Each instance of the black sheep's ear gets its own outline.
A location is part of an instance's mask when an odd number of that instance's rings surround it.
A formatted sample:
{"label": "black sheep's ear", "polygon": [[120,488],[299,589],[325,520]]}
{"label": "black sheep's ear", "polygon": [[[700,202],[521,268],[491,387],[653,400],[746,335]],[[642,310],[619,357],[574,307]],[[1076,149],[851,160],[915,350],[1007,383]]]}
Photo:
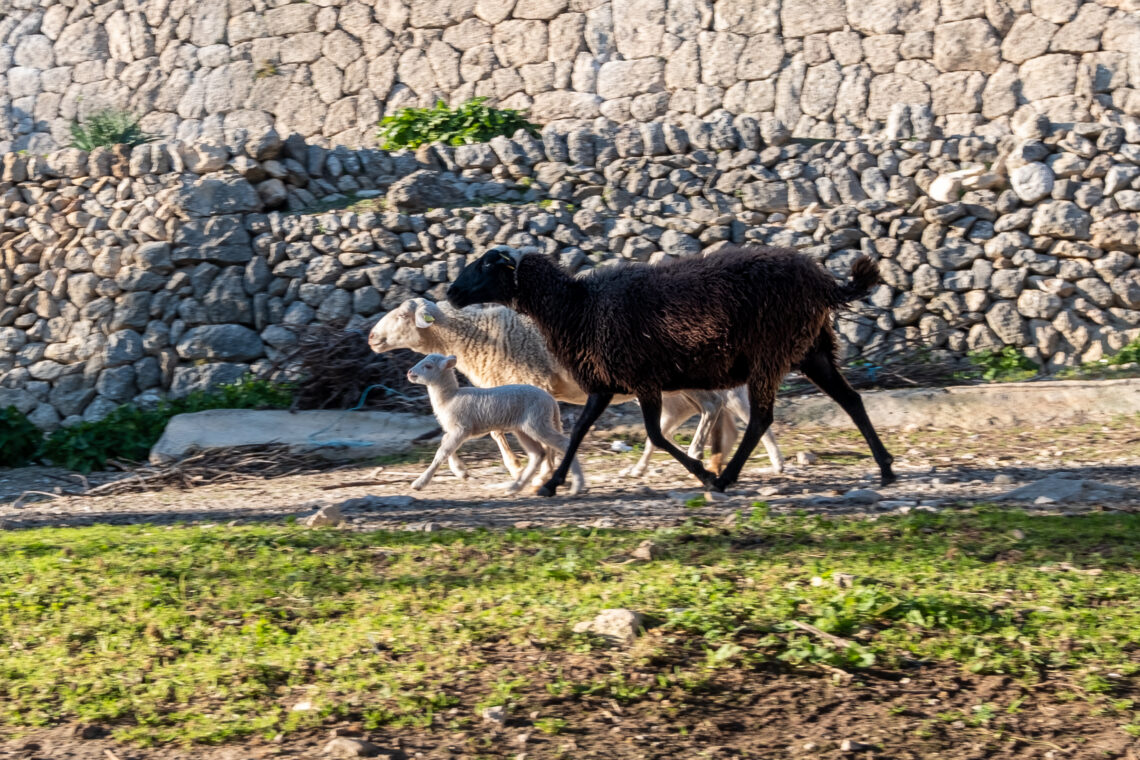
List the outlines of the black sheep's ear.
{"label": "black sheep's ear", "polygon": [[499,255],[501,262],[510,269],[513,270],[516,268],[516,263],[514,257],[506,251],[500,251]]}

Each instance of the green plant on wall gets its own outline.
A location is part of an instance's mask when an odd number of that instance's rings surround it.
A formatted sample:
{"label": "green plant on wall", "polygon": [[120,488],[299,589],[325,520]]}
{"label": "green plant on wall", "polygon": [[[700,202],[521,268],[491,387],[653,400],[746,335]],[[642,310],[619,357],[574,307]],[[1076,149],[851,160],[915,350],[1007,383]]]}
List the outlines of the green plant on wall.
{"label": "green plant on wall", "polygon": [[156,136],[143,131],[139,125],[138,118],[129,112],[108,108],[92,114],[82,122],[74,121],[69,129],[72,137],[71,147],[79,148],[86,151],[90,151],[97,147],[105,147],[119,144],[134,146],[155,140]]}
{"label": "green plant on wall", "polygon": [[520,110],[500,109],[486,105],[486,97],[478,97],[467,101],[453,109],[440,100],[433,108],[405,108],[381,120],[378,138],[381,148],[388,150],[417,147],[424,144],[435,142],[457,145],[485,142],[499,135],[511,136],[520,128],[537,137],[538,126],[528,121]]}

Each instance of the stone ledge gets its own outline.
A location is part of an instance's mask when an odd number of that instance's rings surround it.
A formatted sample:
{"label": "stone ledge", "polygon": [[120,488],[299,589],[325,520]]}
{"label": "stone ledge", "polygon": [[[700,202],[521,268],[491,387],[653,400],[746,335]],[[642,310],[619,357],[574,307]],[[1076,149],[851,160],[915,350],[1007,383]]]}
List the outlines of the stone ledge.
{"label": "stone ledge", "polygon": [[415,439],[437,428],[433,417],[377,411],[361,411],[211,410],[197,413],[177,415],[170,420],[161,438],[151,450],[150,461],[156,465],[170,462],[197,451],[255,445],[288,445],[295,452],[311,452],[328,459],[361,459],[403,452],[410,449]]}
{"label": "stone ledge", "polygon": [[[897,428],[909,425],[967,430],[1107,421],[1122,415],[1140,414],[1140,378],[1093,381],[1051,381],[901,390],[868,391],[861,394],[871,420],[878,429]],[[828,427],[851,427],[852,423],[840,407],[824,395],[778,400],[775,418],[781,424]]]}

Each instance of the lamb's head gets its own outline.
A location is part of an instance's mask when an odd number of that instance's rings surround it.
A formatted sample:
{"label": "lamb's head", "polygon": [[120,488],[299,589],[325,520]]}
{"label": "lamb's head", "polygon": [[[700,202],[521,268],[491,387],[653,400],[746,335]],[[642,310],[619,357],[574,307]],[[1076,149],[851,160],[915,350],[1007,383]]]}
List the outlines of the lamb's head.
{"label": "lamb's head", "polygon": [[457,360],[454,355],[448,356],[433,353],[428,355],[407,371],[407,377],[410,382],[423,385],[431,385],[436,384],[449,375],[453,375]]}
{"label": "lamb's head", "polygon": [[399,349],[409,349],[422,353],[428,353],[433,345],[429,331],[436,323],[444,318],[443,312],[435,303],[422,298],[416,298],[407,300],[381,318],[372,329],[369,335],[369,344],[374,352],[379,353]]}
{"label": "lamb's head", "polygon": [[452,306],[460,308],[480,303],[495,303],[510,305],[513,301],[518,290],[516,275],[516,267],[524,252],[507,246],[495,246],[487,251],[483,256],[467,265],[447,291],[447,297]]}

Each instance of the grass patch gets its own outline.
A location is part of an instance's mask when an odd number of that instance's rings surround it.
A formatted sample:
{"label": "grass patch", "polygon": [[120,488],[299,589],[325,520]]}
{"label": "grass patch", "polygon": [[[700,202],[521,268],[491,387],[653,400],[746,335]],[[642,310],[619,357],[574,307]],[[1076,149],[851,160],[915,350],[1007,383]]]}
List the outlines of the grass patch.
{"label": "grass patch", "polygon": [[105,109],[91,115],[83,121],[75,121],[70,125],[71,142],[70,147],[78,148],[89,152],[98,147],[109,147],[117,144],[121,144],[132,147],[156,140],[157,136],[148,133],[141,129],[138,118],[130,112],[112,109]]}
{"label": "grass patch", "polygon": [[[948,664],[977,673],[1005,674],[1027,682],[1060,681],[1076,698],[1123,705],[1135,692],[1140,642],[1140,517],[1129,514],[1036,517],[984,508],[967,512],[884,517],[874,521],[817,517],[772,517],[761,504],[733,530],[689,526],[661,531],[554,530],[521,532],[360,533],[275,526],[94,527],[0,532],[0,727],[39,726],[71,720],[109,724],[120,738],[142,742],[216,743],[252,734],[271,736],[350,717],[368,726],[458,726],[489,705],[507,705],[516,716],[542,707],[551,698],[637,704],[667,696],[677,705],[697,700],[730,674],[762,668],[897,668],[918,661]],[[625,650],[571,630],[573,624],[613,606],[637,609],[655,619],[651,631]],[[664,550],[663,559],[635,565],[606,562],[650,537]],[[535,729],[547,735],[563,732],[566,723],[545,710]],[[1042,571],[1064,562],[1099,573]],[[797,623],[814,627],[842,641],[813,635]],[[832,583],[836,572],[854,576],[854,583]],[[314,709],[292,711],[303,700]]]}
{"label": "grass patch", "polygon": [[416,148],[426,143],[440,142],[454,146],[488,141],[497,136],[513,136],[520,128],[537,138],[539,126],[528,121],[521,110],[488,107],[486,97],[475,97],[453,108],[438,100],[433,108],[405,108],[381,120],[378,139],[383,150],[394,150],[404,148]]}

